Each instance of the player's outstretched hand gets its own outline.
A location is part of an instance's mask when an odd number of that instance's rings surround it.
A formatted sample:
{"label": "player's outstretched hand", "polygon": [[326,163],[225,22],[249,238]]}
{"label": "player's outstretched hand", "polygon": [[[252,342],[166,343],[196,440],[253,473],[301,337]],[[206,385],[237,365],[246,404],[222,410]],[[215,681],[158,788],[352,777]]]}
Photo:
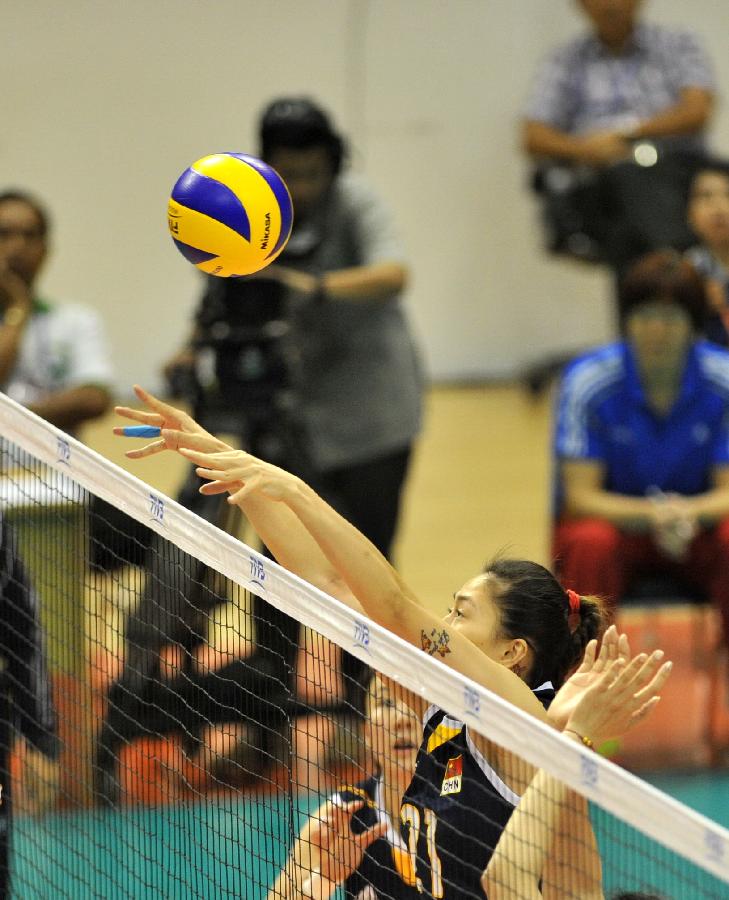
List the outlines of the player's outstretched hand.
{"label": "player's outstretched hand", "polygon": [[[187,413],[164,402],[138,385],[134,385],[134,390],[137,397],[146,406],[146,410],[139,410],[124,406],[116,406],[115,410],[117,414],[149,428],[163,430],[158,439],[141,447],[126,452],[127,458],[138,459],[155,454],[167,449],[176,450],[183,446],[208,452],[230,449],[228,445],[216,438],[204,429]],[[114,427],[113,434],[120,436],[144,436],[131,434],[129,428]]]}
{"label": "player's outstretched hand", "polygon": [[594,639],[587,644],[582,662],[578,668],[559,690],[549,709],[548,715],[551,721],[560,729],[564,727],[571,713],[585,690],[593,684],[616,659],[630,659],[631,653],[627,635],[618,631],[615,625],[611,625],[605,632],[601,641],[599,653],[597,651],[597,643]]}
{"label": "player's outstretched hand", "polygon": [[368,846],[387,832],[386,823],[379,823],[359,834],[354,833],[351,826],[351,816],[364,805],[362,801],[343,803],[330,801],[321,809],[319,821],[313,824],[310,833],[310,841],[319,851],[320,858],[319,873],[325,880],[339,884],[357,869]]}
{"label": "player's outstretched hand", "polygon": [[257,492],[272,500],[283,501],[292,496],[298,490],[302,483],[297,477],[282,469],[241,450],[228,450],[210,453],[200,452],[194,449],[180,448],[179,453],[197,465],[196,473],[209,482],[200,488],[202,494],[214,494],[230,492],[229,502],[236,504],[241,502],[252,493]]}
{"label": "player's outstretched hand", "polygon": [[664,654],[659,651],[651,655],[639,654],[628,662],[621,658],[614,660],[582,694],[570,716],[564,730],[589,737],[596,745],[623,734],[647,716],[660,700],[660,693],[672,669],[672,662],[661,663]]}

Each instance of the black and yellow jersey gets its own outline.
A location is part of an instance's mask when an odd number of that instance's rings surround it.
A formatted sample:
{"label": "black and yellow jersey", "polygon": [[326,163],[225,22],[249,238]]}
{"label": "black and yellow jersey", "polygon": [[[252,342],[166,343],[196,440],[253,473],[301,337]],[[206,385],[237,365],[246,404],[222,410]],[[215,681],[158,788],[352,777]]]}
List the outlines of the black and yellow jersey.
{"label": "black and yellow jersey", "polygon": [[[416,886],[423,896],[441,900],[465,900],[472,897],[484,900],[480,879],[495,846],[519,798],[499,776],[475,744],[465,723],[450,716],[440,708],[430,707],[425,714],[423,742],[419,750],[413,780],[404,795],[401,810],[401,833],[415,866]],[[534,690],[537,696],[546,706],[555,694],[550,683]]]}

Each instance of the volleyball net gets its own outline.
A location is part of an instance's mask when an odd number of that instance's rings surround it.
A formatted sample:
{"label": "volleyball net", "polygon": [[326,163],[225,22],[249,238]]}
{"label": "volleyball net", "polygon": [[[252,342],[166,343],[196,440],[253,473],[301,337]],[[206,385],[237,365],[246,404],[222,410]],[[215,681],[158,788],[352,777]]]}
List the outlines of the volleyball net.
{"label": "volleyball net", "polygon": [[[3,632],[0,641],[0,834],[11,833],[9,863],[15,896],[47,897],[124,896],[277,897],[326,896],[345,875],[349,813],[355,813],[354,833],[375,826],[379,835],[337,897],[483,897],[482,862],[491,857],[486,884],[490,897],[585,896],[724,897],[729,896],[729,832],[461,676],[292,574],[240,539],[244,526],[223,502],[216,523],[202,519],[0,394],[0,494]],[[409,801],[424,707],[433,715],[428,743],[432,804]],[[504,750],[523,762],[523,784],[501,779]],[[49,718],[49,691],[57,722]]]}

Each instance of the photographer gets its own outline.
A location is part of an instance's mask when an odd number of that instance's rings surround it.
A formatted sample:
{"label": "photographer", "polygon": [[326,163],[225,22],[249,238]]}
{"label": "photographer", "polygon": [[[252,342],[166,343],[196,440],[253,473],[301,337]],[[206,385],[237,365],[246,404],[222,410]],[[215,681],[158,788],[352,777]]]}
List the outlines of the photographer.
{"label": "photographer", "polygon": [[[195,383],[204,380],[204,347],[211,333],[229,333],[229,316],[261,330],[279,320],[280,358],[295,392],[298,422],[290,425],[302,428],[298,458],[286,461],[298,469],[304,464],[328,499],[386,554],[390,555],[412,443],[420,428],[422,383],[419,366],[399,298],[408,277],[403,255],[389,211],[361,177],[343,172],[347,147],[323,110],[305,98],[284,98],[271,103],[262,113],[259,132],[261,157],[278,171],[287,183],[294,205],[293,233],[279,261],[250,279],[211,279],[199,308],[191,342],[165,368],[174,381],[196,372]],[[215,390],[200,394],[202,418],[209,422],[211,401],[235,411],[245,399],[226,391],[219,352]],[[239,372],[257,363],[249,348],[237,358]],[[275,341],[265,335],[263,357],[273,354]],[[268,408],[268,420],[281,418],[282,409]],[[227,372],[235,371],[237,361],[229,358]]]}

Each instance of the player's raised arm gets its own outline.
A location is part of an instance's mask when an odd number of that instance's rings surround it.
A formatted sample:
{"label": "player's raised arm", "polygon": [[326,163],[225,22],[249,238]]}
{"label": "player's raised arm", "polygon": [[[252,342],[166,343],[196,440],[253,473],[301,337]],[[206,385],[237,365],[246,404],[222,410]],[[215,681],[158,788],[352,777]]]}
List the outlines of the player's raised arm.
{"label": "player's raised arm", "polygon": [[[260,538],[281,565],[323,590],[357,609],[361,608],[315,541],[294,514],[285,504],[273,503],[260,493],[250,491],[245,498],[240,498],[237,503]],[[150,442],[141,447],[127,451],[126,456],[131,459],[139,459],[168,450],[181,452],[217,453],[219,459],[237,459],[239,452],[204,429],[187,413],[163,401],[136,384],[134,392],[147,409],[136,409],[125,406],[116,406],[117,414],[136,423],[132,426],[119,426],[112,429],[117,436],[132,438],[151,438]],[[204,485],[203,493],[238,492],[244,485],[233,479],[217,485]]]}

